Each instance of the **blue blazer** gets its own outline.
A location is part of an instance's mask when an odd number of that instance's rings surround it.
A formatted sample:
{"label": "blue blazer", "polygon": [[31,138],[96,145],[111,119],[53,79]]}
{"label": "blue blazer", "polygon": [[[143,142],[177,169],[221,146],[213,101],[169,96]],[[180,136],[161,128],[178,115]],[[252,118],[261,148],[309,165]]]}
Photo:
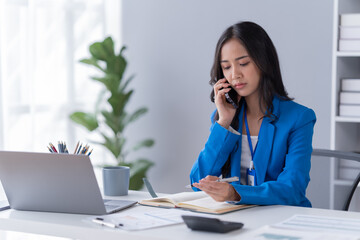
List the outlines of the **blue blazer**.
{"label": "blue blazer", "polygon": [[[254,161],[257,186],[250,186],[242,185],[238,182],[231,183],[242,198],[237,204],[246,204],[269,205],[273,204],[302,206],[311,207],[311,203],[306,197],[306,189],[310,180],[309,174],[311,165],[310,163],[312,150],[312,143],[313,129],[316,119],[314,111],[292,101],[281,100],[277,97],[274,97],[273,102],[275,119],[271,119],[267,117],[263,119],[259,133],[257,145],[253,161]],[[212,124],[210,130],[210,134],[205,146],[193,166],[190,175],[191,183],[196,182],[208,175],[217,176],[221,176],[221,169],[231,153],[231,176],[240,176],[241,142],[242,136],[232,133],[214,121],[215,110],[211,117]],[[243,106],[239,116],[239,128],[238,132],[242,133]],[[200,189],[194,188],[195,192]]]}

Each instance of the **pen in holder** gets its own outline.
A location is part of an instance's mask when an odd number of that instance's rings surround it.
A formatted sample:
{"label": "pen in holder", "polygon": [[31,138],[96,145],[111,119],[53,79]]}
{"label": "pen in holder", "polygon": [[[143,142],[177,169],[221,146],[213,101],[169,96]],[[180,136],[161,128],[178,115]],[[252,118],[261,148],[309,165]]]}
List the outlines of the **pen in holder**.
{"label": "pen in holder", "polygon": [[[58,149],[50,142],[48,147],[47,147],[50,152],[53,153],[69,153],[69,151],[65,142],[61,141],[58,141]],[[90,146],[88,144],[84,145],[78,141],[74,151],[73,154],[82,154],[90,156],[93,150],[89,151]]]}

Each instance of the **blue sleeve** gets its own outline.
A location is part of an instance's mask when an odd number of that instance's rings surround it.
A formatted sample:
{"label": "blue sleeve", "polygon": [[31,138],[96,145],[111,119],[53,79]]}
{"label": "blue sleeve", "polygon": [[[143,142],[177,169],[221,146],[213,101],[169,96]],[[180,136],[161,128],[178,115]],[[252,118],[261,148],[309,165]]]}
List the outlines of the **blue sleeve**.
{"label": "blue sleeve", "polygon": [[[200,153],[198,158],[194,164],[191,171],[190,175],[190,179],[191,183],[197,182],[208,175],[216,176],[220,176],[222,167],[227,160],[229,155],[232,151],[236,143],[241,136],[235,134],[224,128],[216,122],[215,122],[213,117],[215,113],[213,113],[211,118],[212,122],[210,129],[210,134],[206,143],[205,146]],[[199,189],[193,188],[195,190]]]}
{"label": "blue sleeve", "polygon": [[310,109],[306,110],[297,119],[296,125],[289,134],[288,141],[287,152],[285,156],[285,163],[282,171],[278,176],[276,180],[271,181],[267,181],[255,187],[241,185],[236,183],[232,184],[241,197],[239,204],[248,204],[267,205],[272,204],[289,205],[306,206],[311,207],[311,203],[306,197],[306,189],[310,180],[309,174],[311,165],[312,141],[313,129],[316,119],[315,113]]}

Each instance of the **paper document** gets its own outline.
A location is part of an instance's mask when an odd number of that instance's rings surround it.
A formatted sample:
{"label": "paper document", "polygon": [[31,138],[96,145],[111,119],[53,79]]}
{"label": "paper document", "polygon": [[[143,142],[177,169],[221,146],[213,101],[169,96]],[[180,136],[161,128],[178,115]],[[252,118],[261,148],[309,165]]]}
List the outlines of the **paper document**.
{"label": "paper document", "polygon": [[156,211],[143,212],[139,213],[130,213],[126,214],[122,213],[117,213],[108,215],[98,216],[91,217],[86,219],[86,221],[91,221],[96,218],[101,217],[105,223],[111,223],[117,226],[115,229],[131,231],[138,230],[142,230],[152,228],[160,227],[177,224],[184,223],[180,215],[188,215],[205,216],[205,214],[195,214],[191,212],[187,212],[176,209],[161,209]]}
{"label": "paper document", "polygon": [[352,234],[360,236],[360,219],[339,218],[322,216],[306,215],[294,215],[294,216],[284,221],[277,224],[271,225],[274,227],[289,229],[316,231],[337,232],[347,234]]}
{"label": "paper document", "polygon": [[359,240],[360,238],[354,235],[350,235],[338,233],[315,232],[313,231],[295,231],[291,229],[277,228],[269,226],[265,226],[258,229],[249,232],[244,235],[241,235],[242,239],[263,240],[321,240]]}

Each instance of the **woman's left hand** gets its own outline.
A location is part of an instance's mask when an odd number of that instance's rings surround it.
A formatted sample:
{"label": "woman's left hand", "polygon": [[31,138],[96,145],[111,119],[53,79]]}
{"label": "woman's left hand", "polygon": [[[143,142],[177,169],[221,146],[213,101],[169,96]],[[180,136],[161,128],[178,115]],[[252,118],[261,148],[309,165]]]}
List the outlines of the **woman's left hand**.
{"label": "woman's left hand", "polygon": [[240,201],[241,198],[232,185],[226,182],[216,182],[219,178],[217,177],[208,175],[208,176],[200,180],[199,183],[193,183],[193,186],[203,191],[213,198],[216,201],[222,202],[225,201]]}

